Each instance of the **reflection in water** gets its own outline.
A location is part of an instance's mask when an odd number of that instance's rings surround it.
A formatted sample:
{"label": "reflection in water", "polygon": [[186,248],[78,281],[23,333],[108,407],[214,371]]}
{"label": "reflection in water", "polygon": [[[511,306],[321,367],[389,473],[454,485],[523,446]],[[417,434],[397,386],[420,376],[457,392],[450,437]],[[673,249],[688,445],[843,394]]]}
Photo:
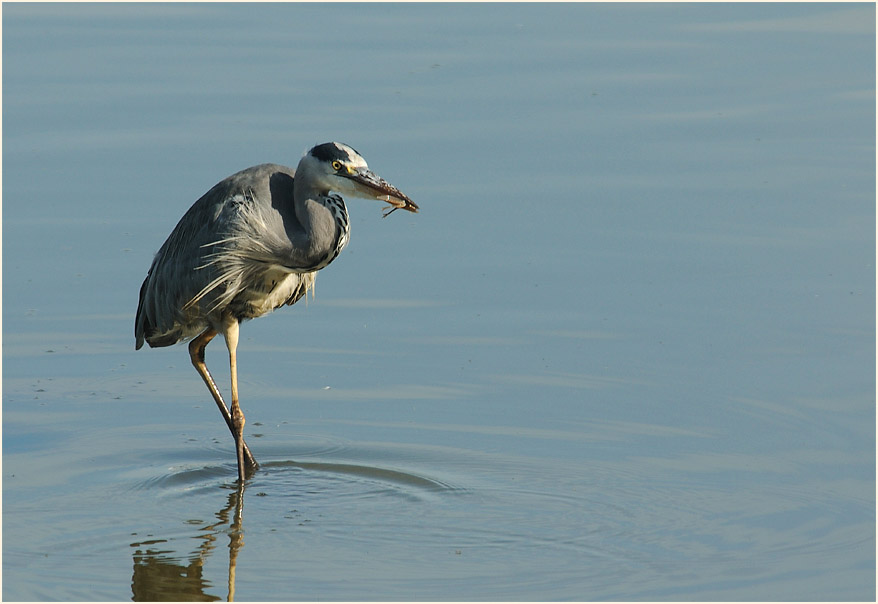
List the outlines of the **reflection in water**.
{"label": "reflection in water", "polygon": [[[206,572],[205,567],[223,535],[229,535],[228,580],[226,599],[233,602],[235,595],[237,557],[243,545],[243,514],[244,486],[226,486],[231,490],[224,505],[215,515],[217,521],[203,526],[201,521],[188,521],[197,527],[190,535],[200,543],[194,551],[182,553],[172,546],[173,538],[164,539],[153,537],[132,544],[134,566],[132,584],[132,600],[137,601],[214,601],[224,598],[207,592],[218,585],[205,577],[215,577],[218,560],[214,560]],[[370,465],[347,463],[279,461],[266,461],[261,465],[260,476],[263,481],[273,481],[278,491],[283,491],[293,480],[298,490],[319,492],[321,497],[365,497],[369,499],[391,497],[396,501],[423,501],[427,493],[456,492],[461,493],[465,490],[428,477],[412,473]],[[211,472],[201,469],[168,474],[145,483],[150,488],[157,486],[178,487],[182,484],[191,485],[207,476],[215,476]]]}
{"label": "reflection in water", "polygon": [[[189,557],[185,564],[170,550],[157,549],[153,547],[167,542],[161,538],[132,544],[136,550],[133,555],[132,601],[214,601],[222,599],[204,591],[211,586],[203,577],[204,562],[216,547],[217,534],[224,532],[229,535],[229,562],[227,600],[234,601],[236,564],[238,554],[244,542],[242,523],[244,485],[235,487],[228,496],[227,505],[215,514],[219,521],[202,527],[201,544]],[[229,516],[234,509],[234,514],[230,523]]]}

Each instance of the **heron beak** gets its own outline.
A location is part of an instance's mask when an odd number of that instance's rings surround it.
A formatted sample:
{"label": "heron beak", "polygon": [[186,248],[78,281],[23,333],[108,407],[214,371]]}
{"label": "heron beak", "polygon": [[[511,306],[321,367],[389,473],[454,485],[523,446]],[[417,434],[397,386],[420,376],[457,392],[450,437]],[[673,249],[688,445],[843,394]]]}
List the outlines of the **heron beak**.
{"label": "heron beak", "polygon": [[355,187],[364,197],[377,199],[391,205],[384,213],[384,218],[397,209],[403,209],[414,213],[418,213],[418,206],[407,196],[398,189],[373,172],[367,169],[349,170],[345,176],[355,183]]}

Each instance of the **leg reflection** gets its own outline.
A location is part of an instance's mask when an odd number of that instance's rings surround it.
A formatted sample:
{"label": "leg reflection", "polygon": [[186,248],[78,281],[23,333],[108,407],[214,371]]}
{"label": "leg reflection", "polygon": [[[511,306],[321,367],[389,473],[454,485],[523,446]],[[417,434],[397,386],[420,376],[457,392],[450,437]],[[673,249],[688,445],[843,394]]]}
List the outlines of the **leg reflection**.
{"label": "leg reflection", "polygon": [[208,592],[212,586],[211,581],[203,577],[205,560],[216,550],[218,537],[225,533],[229,535],[229,556],[227,601],[234,601],[237,556],[244,544],[243,535],[243,513],[244,485],[236,484],[228,495],[225,506],[216,513],[217,522],[203,526],[199,531],[200,544],[194,552],[179,556],[173,549],[175,537],[164,539],[152,534],[147,535],[147,539],[130,544],[135,550],[133,554],[132,601],[216,601],[222,598]]}
{"label": "leg reflection", "polygon": [[237,556],[239,551],[244,546],[243,535],[242,516],[243,512],[244,486],[243,481],[239,481],[237,487],[234,492],[234,518],[231,525],[229,533],[230,538],[229,551],[228,594],[227,601],[231,602],[234,601],[235,591],[235,580]]}

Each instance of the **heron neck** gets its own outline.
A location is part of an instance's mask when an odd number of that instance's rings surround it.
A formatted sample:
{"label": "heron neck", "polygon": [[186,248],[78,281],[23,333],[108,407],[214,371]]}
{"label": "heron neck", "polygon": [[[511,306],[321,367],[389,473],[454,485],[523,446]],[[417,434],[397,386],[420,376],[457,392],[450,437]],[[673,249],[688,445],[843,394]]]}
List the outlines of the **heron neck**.
{"label": "heron neck", "polygon": [[[296,235],[299,241],[294,241],[293,249],[300,250],[303,256],[302,263],[313,270],[325,267],[341,250],[339,244],[344,245],[342,241],[346,239],[338,219],[331,208],[327,206],[328,192],[322,192],[310,187],[300,186],[298,181],[294,181],[294,210],[301,229]],[[346,224],[346,212],[342,201],[340,210],[344,211]]]}

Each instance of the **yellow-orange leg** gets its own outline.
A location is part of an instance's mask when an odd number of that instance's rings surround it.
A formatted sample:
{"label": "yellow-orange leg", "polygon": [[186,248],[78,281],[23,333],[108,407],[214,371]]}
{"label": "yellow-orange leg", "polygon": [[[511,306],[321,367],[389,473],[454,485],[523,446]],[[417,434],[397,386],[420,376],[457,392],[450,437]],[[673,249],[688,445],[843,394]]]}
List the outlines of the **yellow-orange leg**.
{"label": "yellow-orange leg", "polygon": [[231,407],[230,411],[234,431],[237,454],[239,480],[242,485],[245,478],[245,470],[246,464],[244,450],[243,430],[245,423],[245,417],[239,405],[237,374],[236,351],[239,338],[239,321],[230,315],[226,315],[223,319],[223,333],[229,354],[231,389]]}
{"label": "yellow-orange leg", "polygon": [[[236,362],[232,362],[233,355],[230,348],[230,365],[232,369],[233,399],[233,411],[236,407],[240,418],[240,430],[237,429],[233,417],[226,405],[205,363],[205,346],[218,334],[214,328],[208,328],[189,343],[189,349],[191,362],[207,386],[226,422],[235,440],[238,463],[238,470],[239,480],[243,481],[245,468],[250,472],[258,468],[258,464],[243,439],[243,415],[238,404],[237,387]],[[237,345],[237,337],[235,337],[235,349]],[[226,336],[227,345],[229,344],[228,337]],[[234,325],[237,327],[237,320]]]}

